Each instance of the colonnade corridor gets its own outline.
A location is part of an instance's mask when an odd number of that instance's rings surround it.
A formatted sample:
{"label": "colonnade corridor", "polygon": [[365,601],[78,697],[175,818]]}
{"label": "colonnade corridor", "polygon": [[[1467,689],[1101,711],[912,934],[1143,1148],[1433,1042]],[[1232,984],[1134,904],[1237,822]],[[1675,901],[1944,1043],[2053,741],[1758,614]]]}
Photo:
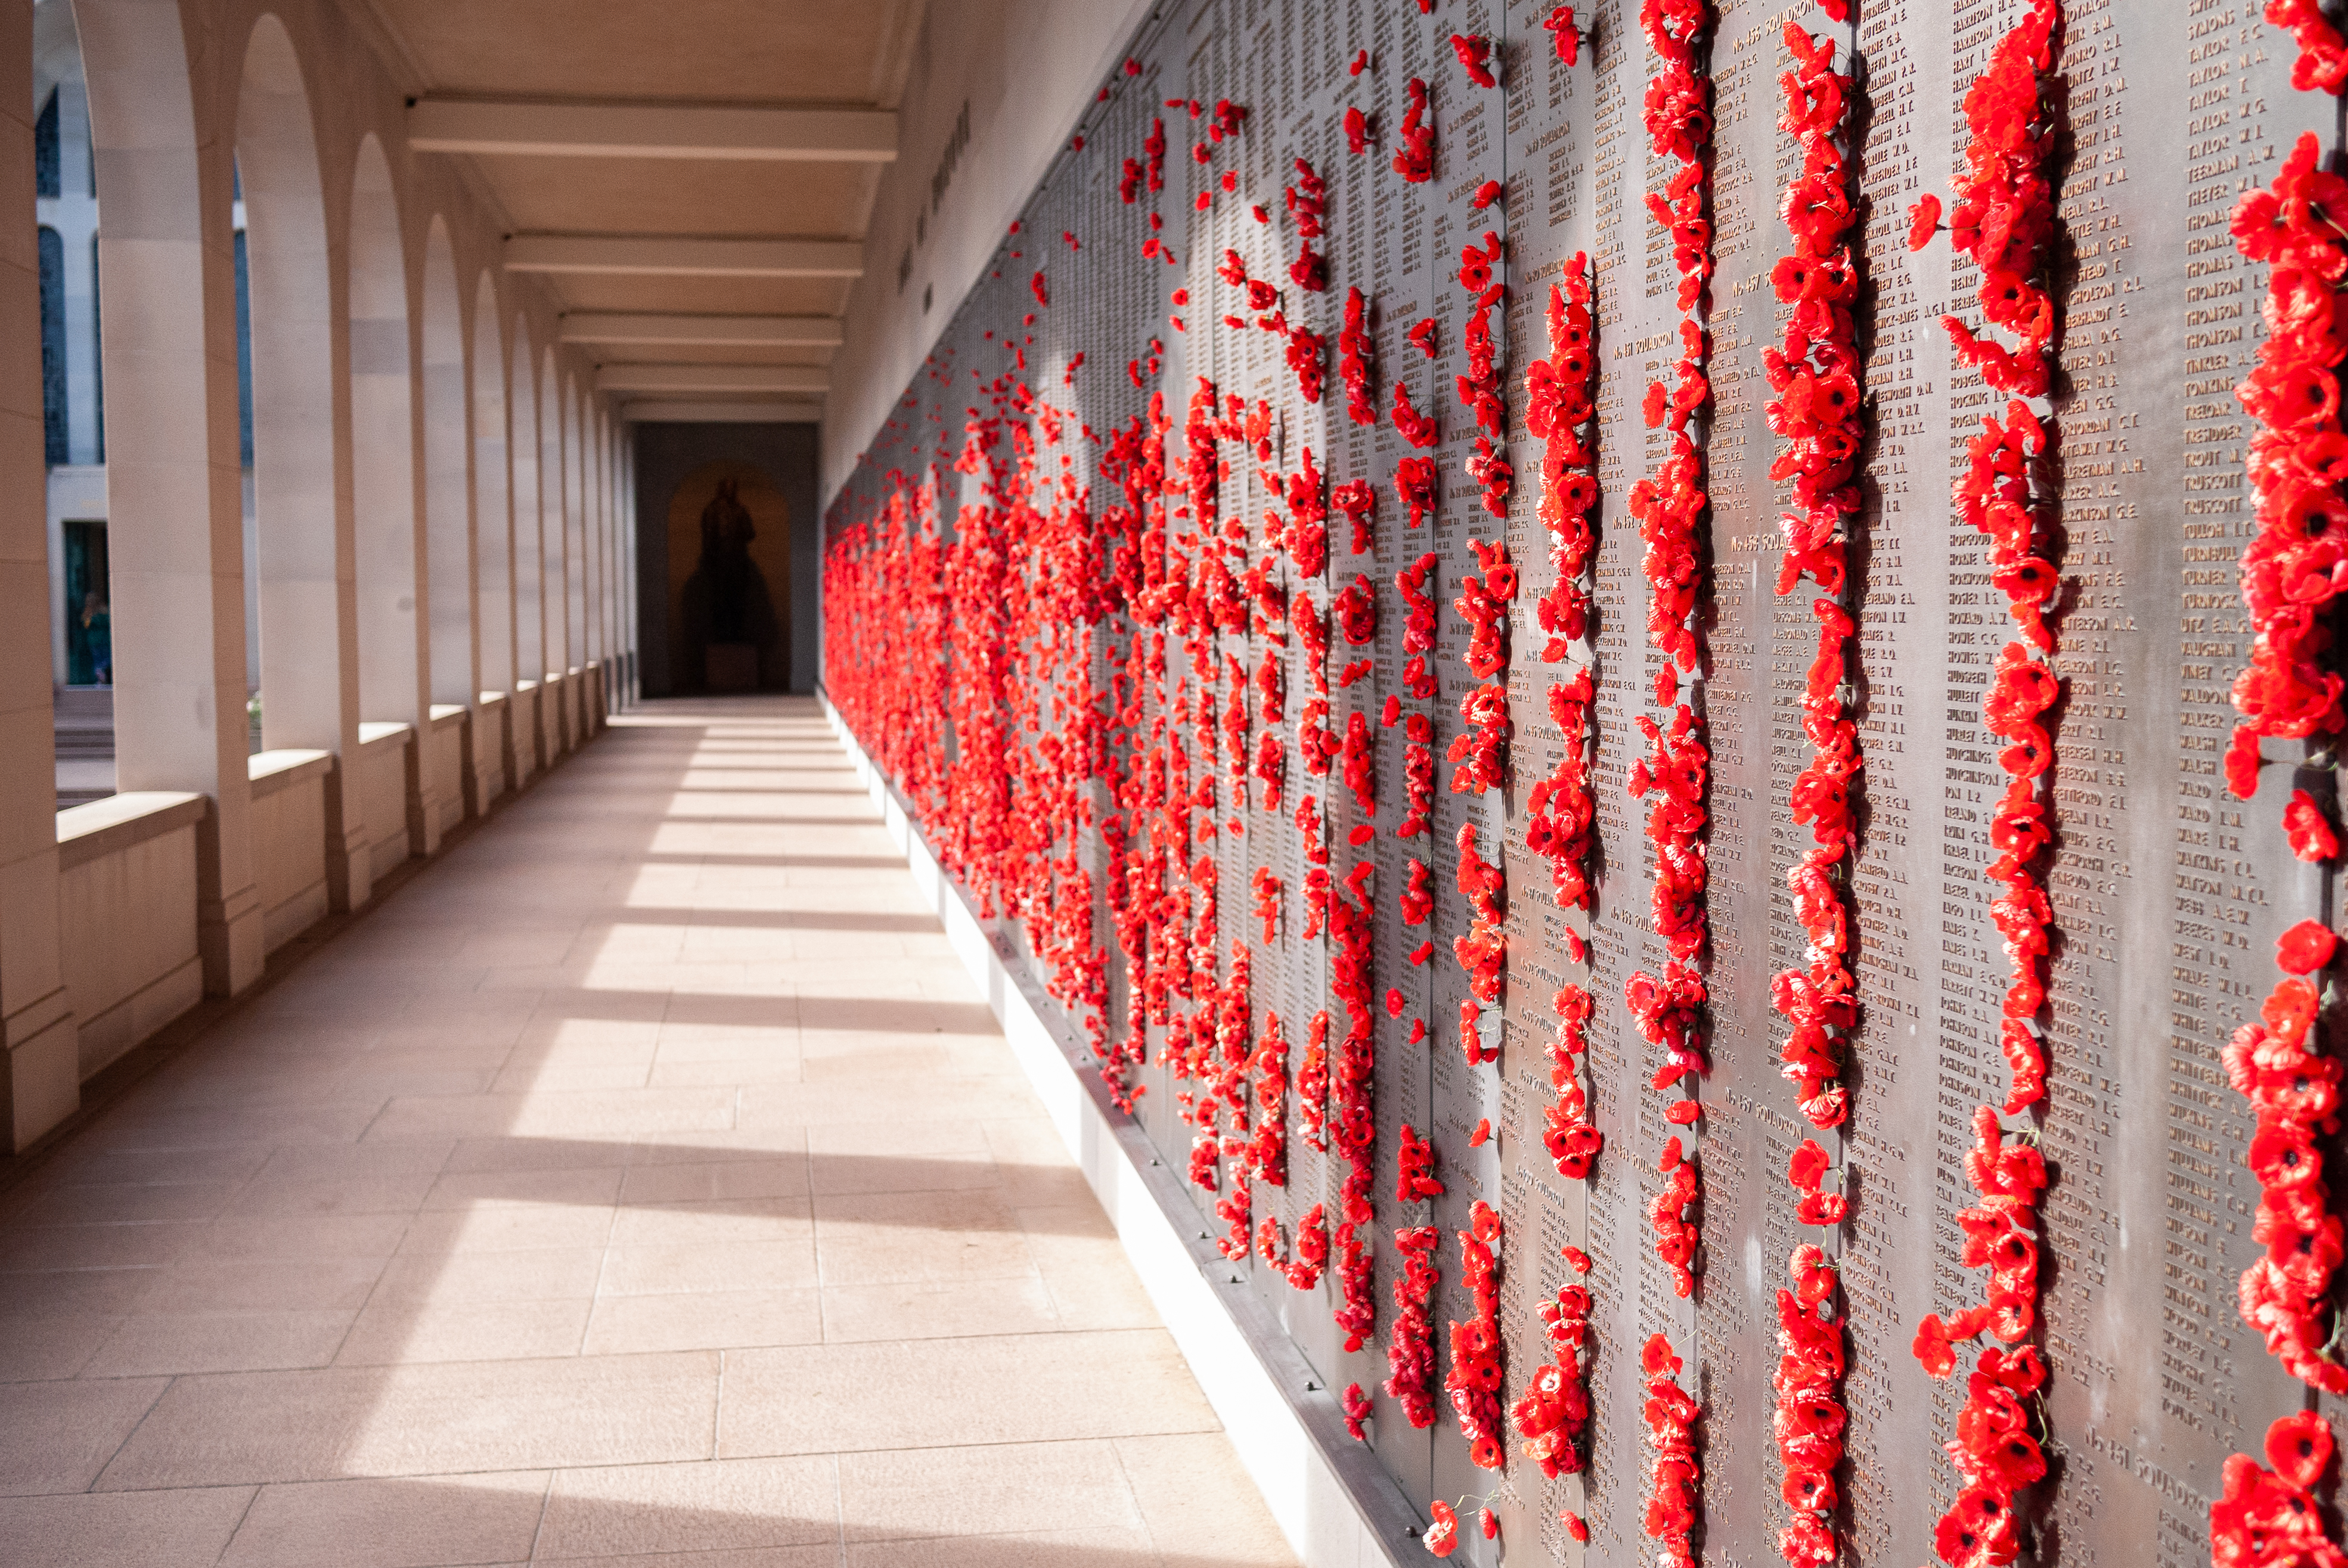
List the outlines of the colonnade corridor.
{"label": "colonnade corridor", "polygon": [[364,1568],[516,1563],[1186,1568],[1294,1561],[811,700],[648,702],[198,1037],[0,1194],[0,1556],[14,1567],[280,1563]]}

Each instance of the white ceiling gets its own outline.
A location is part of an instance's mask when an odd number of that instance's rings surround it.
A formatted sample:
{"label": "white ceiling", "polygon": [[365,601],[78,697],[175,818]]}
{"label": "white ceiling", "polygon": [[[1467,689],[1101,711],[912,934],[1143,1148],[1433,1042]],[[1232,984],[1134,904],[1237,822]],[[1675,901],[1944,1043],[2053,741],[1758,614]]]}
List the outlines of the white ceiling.
{"label": "white ceiling", "polygon": [[702,402],[736,418],[765,403],[802,419],[819,405],[850,289],[861,267],[873,198],[897,147],[896,110],[926,0],[866,0],[844,5],[785,0],[340,0],[407,80],[412,143],[428,156],[449,158],[509,228],[507,265],[538,272],[565,307],[564,336],[602,365],[599,381],[662,418]]}

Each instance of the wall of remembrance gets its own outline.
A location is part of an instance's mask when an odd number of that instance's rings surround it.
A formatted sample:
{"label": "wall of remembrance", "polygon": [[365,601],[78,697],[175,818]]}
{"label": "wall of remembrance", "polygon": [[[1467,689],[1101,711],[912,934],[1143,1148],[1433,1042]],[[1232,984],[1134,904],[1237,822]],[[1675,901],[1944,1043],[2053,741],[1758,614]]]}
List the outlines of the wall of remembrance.
{"label": "wall of remembrance", "polygon": [[2331,1340],[2340,1236],[2324,1186],[2338,1068],[2325,1050],[2339,689],[2327,627],[2343,509],[2333,293],[2348,264],[2338,219],[2339,41],[2314,5],[2241,0],[1866,0],[1830,3],[1170,0],[1148,21],[829,516],[826,688],[951,869],[1004,927],[1196,1205],[1453,1557],[1516,1562],[2193,1563],[2322,1561],[2332,1412],[2348,1380]]}

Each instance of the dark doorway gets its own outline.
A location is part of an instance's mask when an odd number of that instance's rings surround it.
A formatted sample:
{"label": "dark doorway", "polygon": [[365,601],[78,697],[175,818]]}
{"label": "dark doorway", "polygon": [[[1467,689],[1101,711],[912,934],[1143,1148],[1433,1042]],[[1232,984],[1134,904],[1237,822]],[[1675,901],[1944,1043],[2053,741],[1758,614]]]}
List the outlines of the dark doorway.
{"label": "dark doorway", "polygon": [[103,521],[70,520],[63,524],[65,552],[65,607],[67,625],[67,684],[77,686],[111,686],[113,665],[107,528]]}
{"label": "dark doorway", "polygon": [[813,425],[644,424],[635,427],[639,529],[641,691],[646,695],[810,691],[815,672],[816,507]]}
{"label": "dark doorway", "polygon": [[671,671],[679,690],[724,692],[790,689],[790,507],[771,478],[757,466],[735,462],[706,464],[681,479],[666,510],[669,550]]}

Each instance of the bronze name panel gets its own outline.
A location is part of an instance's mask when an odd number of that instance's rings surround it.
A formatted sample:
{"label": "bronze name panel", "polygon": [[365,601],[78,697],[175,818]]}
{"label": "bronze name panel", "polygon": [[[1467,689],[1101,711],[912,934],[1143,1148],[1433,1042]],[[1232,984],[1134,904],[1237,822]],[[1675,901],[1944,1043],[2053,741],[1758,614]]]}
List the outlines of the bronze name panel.
{"label": "bronze name panel", "polygon": [[[1112,615],[1092,635],[1094,688],[1190,746],[1201,690],[1226,706],[1243,675],[1252,750],[1267,663],[1283,686],[1286,783],[1278,810],[1220,752],[1187,757],[1215,804],[1198,810],[1186,856],[1205,857],[1217,892],[1217,962],[1248,950],[1251,1033],[1276,1011],[1291,1047],[1285,1184],[1252,1186],[1251,1222],[1276,1221],[1286,1245],[1315,1204],[1338,1215],[1344,1162],[1314,1149],[1295,1112],[1308,1020],[1344,1015],[1326,937],[1301,940],[1301,797],[1317,803],[1334,876],[1373,866],[1374,1217],[1377,1337],[1349,1353],[1333,1319],[1334,1272],[1300,1291],[1259,1256],[1234,1261],[1329,1386],[1375,1396],[1366,1440],[1410,1500],[1491,1498],[1503,1541],[1464,1530],[1454,1561],[1632,1563],[1653,1550],[1644,1534],[1640,1342],[1657,1330],[1697,1349],[1682,1381],[1703,1403],[1700,1560],[1760,1564],[1787,1518],[1772,1419],[1776,1294],[1801,1238],[1784,1175],[1808,1129],[1779,1070],[1770,980],[1801,960],[1785,876],[1805,837],[1787,807],[1806,759],[1797,704],[1816,640],[1807,591],[1775,592],[1787,487],[1774,480],[1763,356],[1782,326],[1769,271],[1789,246],[1778,200],[1796,166],[1777,125],[1790,18],[1856,59],[1867,508],[1856,525],[1857,712],[1865,757],[1857,866],[1849,886],[1860,1015],[1841,1151],[1853,1173],[1841,1245],[1851,1365],[1839,1528],[1853,1563],[1907,1568],[1934,1558],[1933,1528],[1957,1479],[1942,1453],[1964,1393],[1927,1377],[1909,1348],[1917,1322],[1978,1296],[1955,1215],[1975,1106],[2003,1097],[1997,1038],[2007,972],[1983,872],[2003,774],[1980,712],[2010,635],[1982,537],[1950,502],[1980,418],[2004,401],[1959,362],[1941,325],[1982,280],[1945,242],[1911,252],[1908,207],[1929,190],[1946,198],[1964,135],[1963,95],[2022,0],[1859,0],[1847,23],[1807,5],[1735,3],[1717,9],[1703,700],[1713,756],[1708,850],[1712,1070],[1704,1085],[1702,1274],[1685,1302],[1652,1254],[1663,1102],[1623,981],[1665,957],[1649,924],[1653,853],[1627,789],[1658,657],[1649,647],[1632,484],[1654,467],[1663,436],[1641,416],[1644,387],[1677,355],[1673,268],[1643,200],[1668,174],[1640,122],[1653,67],[1631,0],[1577,5],[1581,57],[1567,66],[1531,0],[1189,0],[1169,5],[1137,40],[831,511],[833,530],[879,514],[889,495],[927,480],[955,508],[982,503],[977,477],[954,469],[971,410],[1000,415],[1017,387],[1067,415],[1036,472],[1056,483],[1063,451],[1098,518],[1118,490],[1100,466],[1162,389],[1170,467],[1199,380],[1271,413],[1270,458],[1220,446],[1218,507],[1262,550],[1269,470],[1293,473],[1308,448],[1327,481],[1379,494],[1370,550],[1333,507],[1327,571],[1291,590],[1328,607],[1359,572],[1374,586],[1375,637],[1329,651],[1331,729],[1368,724],[1376,806],[1297,753],[1295,720],[1313,692],[1301,639],[1253,628],[1194,640],[1167,632],[1156,687],[1127,692],[1152,630]],[[2227,1455],[2257,1450],[2267,1423],[2302,1402],[2234,1307],[2234,1280],[2263,1249],[2252,1241],[2246,1102],[2227,1085],[2218,1052],[2256,1014],[2280,931],[2330,909],[2328,887],[2291,856],[2279,815],[2294,770],[2270,766],[2259,797],[2237,802],[2219,765],[2234,718],[2227,694],[2250,650],[2235,561],[2253,528],[2236,384],[2255,361],[2266,272],[2238,257],[2227,225],[2237,197],[2268,181],[2302,130],[2336,141],[2335,102],[2293,90],[2289,38],[2245,0],[2067,0],[2059,167],[2056,725],[2043,1251],[2051,1472],[2033,1496],[2034,1557],[2042,1563],[2187,1564],[2207,1561],[2209,1509]],[[1560,755],[1532,601],[1551,584],[1537,515],[1540,449],[1524,432],[1523,372],[1567,257],[1595,265],[1600,508],[1593,635],[1598,814],[1594,911],[1560,908],[1524,843],[1525,785]],[[1595,1308],[1588,1468],[1545,1481],[1527,1460],[1484,1471],[1443,1403],[1444,1325],[1473,1315],[1456,1236],[1488,1204],[1503,1221],[1500,1318],[1509,1396],[1549,1356],[1538,1311],[1570,1278],[1561,1246],[1584,1248]],[[1503,543],[1522,577],[1506,678],[1513,720],[1513,788],[1453,794],[1446,751],[1479,682],[1452,601],[1479,548]],[[1455,395],[1473,298],[1457,279],[1463,245],[1507,241],[1495,319],[1517,479],[1504,518],[1467,473],[1478,431]],[[1453,886],[1462,826],[1509,872],[1507,1006],[1486,1012],[1497,1063],[1470,1064],[1458,1044],[1467,908]],[[1440,1226],[1436,1423],[1415,1429],[1381,1391],[1402,1260],[1393,1235]],[[1541,1144],[1552,996],[1585,985],[1595,1118],[1606,1139],[1589,1182],[1567,1181]],[[1326,391],[1305,403],[1281,333],[1217,272],[1227,250],[1281,287],[1283,321],[1325,338]],[[1187,1165],[1197,1132],[1153,1025],[1138,1112],[1161,1159]],[[1412,693],[1396,574],[1432,552],[1437,696]],[[1406,727],[1382,722],[1389,699],[1434,723],[1437,784],[1426,835],[1404,840]],[[1324,292],[1289,282],[1299,243],[1283,192],[1303,159],[1325,184]],[[1367,303],[1378,418],[1347,417],[1338,333],[1350,289]],[[1406,82],[1425,83],[1435,173],[1409,183],[1393,169]],[[1444,1194],[1428,1204],[1397,1203],[1395,1153],[1406,1123],[1433,1141]],[[1406,459],[1434,457],[1439,505],[1410,527],[1394,477]],[[1103,897],[1110,1034],[1122,1036],[1134,999]],[[1162,125],[1164,190],[1128,201],[1126,160]],[[1442,437],[1422,455],[1386,416],[1396,380]],[[1470,82],[1448,43],[1453,34],[1492,38],[1498,87]],[[1252,880],[1268,868],[1287,901],[1279,930],[1262,940]],[[1396,912],[1414,857],[1435,893],[1431,923]],[[1197,1230],[1220,1235],[1227,1187],[1195,1192]],[[1346,110],[1366,110],[1374,145],[1349,149]],[[1243,106],[1240,128],[1209,138],[1215,104]],[[1096,838],[1085,855],[1104,890],[1111,867]],[[1587,1519],[1589,1542],[1570,1539],[1560,1511]]]}

